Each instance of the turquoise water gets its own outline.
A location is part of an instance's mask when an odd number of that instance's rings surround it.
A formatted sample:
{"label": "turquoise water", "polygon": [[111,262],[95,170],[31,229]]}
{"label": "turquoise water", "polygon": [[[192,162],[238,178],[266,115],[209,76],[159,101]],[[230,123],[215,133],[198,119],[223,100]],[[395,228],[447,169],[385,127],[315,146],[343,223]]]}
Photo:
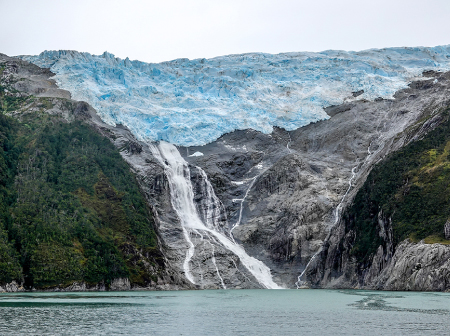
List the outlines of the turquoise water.
{"label": "turquoise water", "polygon": [[60,293],[20,293],[0,295],[0,335],[187,335],[448,335],[450,331],[450,293],[384,292],[345,290],[217,290],[211,291],[145,292]]}

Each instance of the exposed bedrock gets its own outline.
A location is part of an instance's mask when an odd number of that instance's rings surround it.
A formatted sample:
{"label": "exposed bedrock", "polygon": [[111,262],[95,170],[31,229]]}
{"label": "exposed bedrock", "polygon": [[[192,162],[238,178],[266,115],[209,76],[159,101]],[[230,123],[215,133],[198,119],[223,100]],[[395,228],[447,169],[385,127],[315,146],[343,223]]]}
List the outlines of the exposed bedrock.
{"label": "exposed bedrock", "polygon": [[[275,280],[287,287],[294,287],[298,277],[314,254],[325,249],[329,254],[337,253],[329,262],[335,263],[339,260],[348,260],[340,271],[352,274],[351,258],[337,248],[351,239],[340,232],[339,219],[343,210],[352,200],[373,166],[391,152],[412,141],[416,140],[440,123],[442,108],[449,104],[449,74],[435,73],[426,74],[431,77],[411,84],[409,88],[398,92],[393,100],[378,99],[371,102],[363,100],[325,109],[332,117],[328,120],[316,122],[292,132],[276,129],[268,136],[252,130],[234,132],[223,136],[213,143],[203,146],[179,149],[192,166],[198,166],[205,170],[226,210],[229,224],[235,237],[250,254],[265,262],[272,270]],[[330,287],[334,278],[327,273],[334,270],[322,253],[311,264],[302,281],[312,280],[316,286]],[[394,252],[392,246],[390,251],[381,251],[370,274],[377,274],[386,268]],[[324,265],[323,272],[309,279],[318,263]],[[354,287],[351,281],[341,283],[340,287]],[[368,287],[375,288],[372,282],[368,280]]]}
{"label": "exposed bedrock", "polygon": [[[260,288],[265,287],[260,284],[243,264],[238,256],[227,248],[209,233],[201,231],[189,231],[190,238],[196,249],[188,264],[194,279],[194,284],[187,279],[184,267],[189,246],[180,223],[180,219],[173,206],[170,186],[164,166],[155,158],[147,142],[138,141],[128,128],[122,125],[113,126],[105,124],[89,104],[70,100],[70,92],[59,89],[51,78],[54,74],[47,69],[42,69],[19,59],[2,56],[2,60],[8,62],[4,75],[9,71],[15,79],[15,88],[24,96],[31,95],[50,98],[53,108],[45,112],[57,115],[69,121],[77,119],[92,125],[100,133],[109,139],[116,146],[134,174],[145,197],[153,212],[161,252],[163,256],[163,265],[144,265],[155,277],[146,289],[245,288]],[[208,211],[202,211],[210,202],[213,196],[207,186],[208,179],[201,169],[189,166],[195,195],[195,199],[200,217],[206,224]],[[226,214],[223,206],[218,211],[218,231],[231,242]],[[110,288],[117,290],[140,289],[125,278],[119,278],[112,281]],[[234,169],[237,175],[242,174],[260,159],[256,155],[253,161],[248,162],[247,158],[241,158]],[[73,283],[67,290],[101,290],[103,285],[94,286],[83,283]],[[124,253],[131,255],[140,263],[146,263],[146,258],[130,246]],[[1,290],[17,290],[21,285],[16,286],[12,283]],[[242,173],[240,170],[240,163],[246,167]],[[70,102],[73,108],[67,108],[66,102]],[[12,114],[18,117],[23,110]],[[35,112],[26,107],[27,113]],[[65,288],[55,288],[60,290]]]}
{"label": "exposed bedrock", "polygon": [[354,239],[354,233],[350,232],[343,236],[344,225],[340,224],[334,229],[331,237],[325,244],[324,251],[308,272],[307,280],[316,287],[331,288],[347,288],[389,290],[436,291],[448,291],[450,287],[450,246],[439,244],[427,244],[422,241],[416,244],[406,239],[394,248],[392,240],[392,231],[389,219],[383,218],[379,215],[379,224],[378,231],[383,242],[363,270],[360,265],[350,253]]}

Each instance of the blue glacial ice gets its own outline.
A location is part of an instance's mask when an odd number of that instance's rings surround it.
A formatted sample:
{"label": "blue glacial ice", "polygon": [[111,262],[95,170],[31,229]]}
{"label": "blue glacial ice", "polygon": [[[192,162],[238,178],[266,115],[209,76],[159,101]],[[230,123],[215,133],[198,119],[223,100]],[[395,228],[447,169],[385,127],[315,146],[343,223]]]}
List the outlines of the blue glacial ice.
{"label": "blue glacial ice", "polygon": [[336,51],[285,53],[276,55],[259,53],[223,56],[210,59],[181,59],[160,63],[147,63],[120,59],[107,52],[99,56],[73,51],[46,51],[37,56],[21,56],[41,67],[49,67],[56,75],[55,79],[60,87],[71,92],[73,99],[86,101],[94,107],[106,123],[126,125],[140,140],[163,140],[178,145],[190,146],[206,144],[231,131],[250,128],[269,134],[275,126],[293,130],[319,120],[329,118],[322,108],[354,99],[351,92],[365,90],[357,99],[373,100],[378,97],[391,98],[396,91],[406,87],[410,81],[419,77],[424,70],[450,70],[450,46],[431,47],[374,49],[357,52]]}

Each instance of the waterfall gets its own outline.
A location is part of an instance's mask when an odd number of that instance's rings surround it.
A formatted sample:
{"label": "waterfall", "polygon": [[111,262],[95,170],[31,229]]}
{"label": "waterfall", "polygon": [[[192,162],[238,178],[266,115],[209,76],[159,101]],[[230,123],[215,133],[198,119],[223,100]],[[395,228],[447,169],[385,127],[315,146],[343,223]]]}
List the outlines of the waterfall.
{"label": "waterfall", "polygon": [[220,223],[222,219],[222,214],[224,214],[224,221],[226,222],[225,208],[215,194],[213,187],[208,179],[206,174],[200,167],[196,167],[202,177],[201,190],[202,197],[201,204],[198,208],[199,213],[203,219],[203,221],[208,228],[218,231],[221,229]]}
{"label": "waterfall", "polygon": [[253,177],[251,182],[245,193],[243,198],[241,199],[234,199],[231,201],[236,202],[240,202],[239,216],[236,222],[232,227],[230,231],[230,235],[233,241],[234,241],[234,238],[232,234],[233,230],[240,225],[242,218],[244,203],[248,195],[256,180],[259,175]]}
{"label": "waterfall", "polygon": [[[273,281],[269,268],[262,262],[248,255],[242,246],[231,240],[219,231],[218,217],[217,211],[220,211],[220,202],[215,194],[213,189],[207,178],[206,174],[199,168],[203,178],[205,179],[206,197],[208,203],[206,207],[203,207],[205,224],[201,219],[194,203],[194,194],[192,184],[190,178],[190,171],[187,162],[183,159],[175,146],[166,142],[162,141],[157,145],[149,143],[149,146],[155,158],[160,162],[164,169],[169,182],[172,205],[179,218],[185,239],[189,247],[188,247],[183,265],[183,269],[188,280],[195,285],[195,280],[190,268],[190,264],[195,252],[195,246],[190,238],[190,232],[198,233],[203,231],[206,234],[201,234],[201,239],[209,239],[209,243],[213,244],[216,240],[225,248],[230,251],[238,257],[245,268],[254,276],[261,286],[270,289],[277,289],[282,288]],[[225,288],[222,278],[217,267],[213,248],[213,262],[216,267],[217,273],[223,287]]]}

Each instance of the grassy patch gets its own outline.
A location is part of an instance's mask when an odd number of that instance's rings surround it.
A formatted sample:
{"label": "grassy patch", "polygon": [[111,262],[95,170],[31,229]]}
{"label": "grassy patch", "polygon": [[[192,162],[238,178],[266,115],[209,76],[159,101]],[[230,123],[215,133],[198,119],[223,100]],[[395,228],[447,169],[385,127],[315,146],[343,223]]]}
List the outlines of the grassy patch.
{"label": "grassy patch", "polygon": [[424,239],[424,243],[429,244],[437,244],[450,245],[450,240],[445,239],[440,236],[434,235],[430,236],[429,236]]}

